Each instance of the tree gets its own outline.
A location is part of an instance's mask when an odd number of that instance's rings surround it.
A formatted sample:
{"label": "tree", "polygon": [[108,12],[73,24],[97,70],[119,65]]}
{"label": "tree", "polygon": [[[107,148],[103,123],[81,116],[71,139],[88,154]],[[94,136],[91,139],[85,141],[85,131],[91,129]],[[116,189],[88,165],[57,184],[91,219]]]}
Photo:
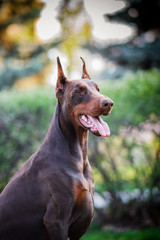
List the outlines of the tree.
{"label": "tree", "polygon": [[[12,86],[16,80],[25,77],[32,76],[32,75],[43,71],[45,67],[49,65],[49,60],[47,54],[51,48],[58,47],[65,53],[68,58],[68,70],[69,74],[73,65],[73,57],[77,48],[81,45],[89,41],[91,34],[91,27],[84,8],[83,0],[79,1],[67,0],[60,1],[57,10],[57,15],[61,25],[61,32],[60,36],[45,43],[40,43],[37,39],[35,31],[35,21],[40,17],[40,12],[44,6],[44,4],[38,0],[22,0],[20,1],[16,0],[10,1],[0,1],[0,50],[2,63],[0,66],[0,89]],[[80,27],[78,27],[79,21],[81,22]],[[41,82],[44,81],[41,77]]]}
{"label": "tree", "polygon": [[153,67],[160,68],[160,54],[159,56],[160,48],[160,20],[159,16],[160,8],[160,0],[153,0],[152,2],[148,0],[125,0],[127,6],[121,10],[111,14],[105,14],[104,17],[112,22],[112,21],[125,23],[136,29],[136,35],[129,41],[125,43],[121,44],[112,44],[103,48],[98,48],[93,45],[87,47],[92,51],[97,51],[105,57],[116,63],[120,66],[125,70],[129,68],[133,70],[140,69],[149,69]]}
{"label": "tree", "polygon": [[44,5],[43,3],[37,0],[20,0],[22,1],[14,0],[6,0],[0,2],[0,53],[1,57],[0,74],[0,89],[8,87],[12,85],[18,79],[23,77],[30,76],[35,73],[42,71],[48,62],[47,51],[50,48],[58,44],[60,42],[54,42],[42,45],[38,42],[35,33],[35,22],[39,16],[40,12]]}
{"label": "tree", "polygon": [[90,42],[91,36],[91,25],[84,7],[84,1],[82,0],[63,0],[60,5],[59,7],[58,14],[58,18],[60,22],[61,26],[62,29],[61,34],[62,43],[60,47],[63,52],[67,55],[69,62],[68,69],[67,69],[69,74],[70,73],[72,69],[74,63],[74,59],[75,53],[78,47]]}

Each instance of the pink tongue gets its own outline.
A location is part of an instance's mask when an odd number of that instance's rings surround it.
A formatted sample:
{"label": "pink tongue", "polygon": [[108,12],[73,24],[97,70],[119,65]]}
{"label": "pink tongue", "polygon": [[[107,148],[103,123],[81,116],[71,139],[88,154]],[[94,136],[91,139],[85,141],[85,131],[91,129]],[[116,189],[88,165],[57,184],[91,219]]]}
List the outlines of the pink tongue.
{"label": "pink tongue", "polygon": [[97,130],[101,136],[106,137],[110,136],[110,130],[108,124],[102,120],[103,119],[99,117],[97,118],[93,118],[92,116],[92,122],[95,126],[97,129]]}
{"label": "pink tongue", "polygon": [[80,119],[81,123],[93,133],[94,133],[98,132],[101,136],[106,137],[110,136],[110,131],[109,127],[107,123],[103,121],[101,117],[92,117],[88,115],[81,115]]}
{"label": "pink tongue", "polygon": [[103,121],[101,117],[97,117],[97,118],[89,116],[88,114],[87,117],[88,117],[90,121],[91,131],[98,131],[101,136],[104,137],[109,137],[110,135],[110,130],[107,123]]}

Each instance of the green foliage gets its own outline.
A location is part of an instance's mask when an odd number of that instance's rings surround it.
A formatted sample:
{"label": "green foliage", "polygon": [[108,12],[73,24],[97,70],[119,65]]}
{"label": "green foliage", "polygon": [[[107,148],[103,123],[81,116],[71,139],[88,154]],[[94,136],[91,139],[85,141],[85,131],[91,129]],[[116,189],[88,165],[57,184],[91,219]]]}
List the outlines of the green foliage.
{"label": "green foliage", "polygon": [[159,240],[160,238],[160,230],[158,229],[147,229],[137,230],[119,231],[115,231],[113,227],[113,230],[112,228],[109,230],[92,230],[86,233],[82,238],[82,240],[99,240],[101,239],[106,240],[104,239],[111,240],[149,240]]}
{"label": "green foliage", "polygon": [[19,92],[15,90],[1,92],[0,97],[0,137],[0,186],[1,190],[4,187],[8,180],[14,173],[33,152],[37,150],[46,134],[47,130],[49,126],[56,102],[53,91],[46,89],[37,89],[32,91],[24,92]]}
{"label": "green foliage", "polygon": [[[149,183],[153,182],[153,176],[158,177],[160,173],[159,168],[155,167],[155,163],[157,166],[156,153],[159,148],[159,138],[158,133],[154,129],[159,120],[160,114],[159,110],[160,94],[160,71],[152,69],[154,70],[143,72],[138,72],[135,74],[131,74],[120,80],[114,81],[107,81],[100,84],[101,93],[110,97],[114,102],[114,106],[110,115],[104,118],[110,127],[111,131],[111,136],[106,139],[93,139],[90,145],[90,154],[94,164],[99,170],[102,169],[100,176],[96,175],[97,180],[96,190],[103,191],[106,189],[118,190],[132,189],[137,187],[142,189],[149,185],[147,187],[160,186],[155,183],[150,185]],[[147,132],[147,137],[144,136]]]}
{"label": "green foliage", "polygon": [[160,115],[159,107],[160,99],[160,71],[155,69],[149,71],[140,71],[135,74],[128,75],[122,79],[114,82],[115,83],[109,82],[103,83],[102,93],[110,97],[114,100],[114,107],[112,112],[110,116],[106,120],[110,125],[114,132],[121,125],[132,125],[136,126],[142,122],[144,122],[149,119],[153,120]]}
{"label": "green foliage", "polygon": [[[155,215],[154,222],[159,222],[159,216],[153,211],[155,198],[154,189],[160,189],[160,169],[159,165],[160,159],[159,133],[157,129],[159,118],[159,104],[160,100],[159,91],[160,90],[159,83],[160,72],[155,70],[145,72],[139,72],[122,79],[111,82],[104,82],[101,92],[113,99],[115,104],[112,113],[104,119],[109,123],[112,135],[108,138],[100,138],[90,135],[89,142],[89,158],[91,163],[96,184],[95,190],[99,192],[109,191],[112,198],[119,203],[114,205],[105,213],[111,221],[113,216],[113,222],[121,221],[121,216],[127,219],[132,219],[132,213],[129,212],[131,208],[137,217],[136,224],[140,224],[143,217],[144,225],[146,220],[144,216],[148,216],[149,219]],[[55,95],[51,89],[36,89],[28,91],[22,92],[16,90],[4,91],[0,93],[0,185],[1,190],[15,172],[30,156],[35,151],[36,151],[42,142],[49,126],[56,102]],[[128,194],[135,188],[139,188],[140,192],[139,198],[143,199],[147,188],[149,193],[144,201],[151,201],[153,207],[148,207],[150,203],[146,202],[143,209],[139,204],[143,203],[133,198],[125,208],[117,193],[122,191]]]}
{"label": "green foliage", "polygon": [[[89,150],[91,160],[96,178],[95,190],[100,193],[108,191],[113,200],[106,211],[106,220],[99,220],[104,223],[108,218],[111,223],[126,223],[130,221],[134,224],[145,224],[145,214],[151,222],[159,218],[152,209],[159,208],[158,191],[155,195],[155,188],[157,192],[160,188],[160,140],[159,124],[160,120],[159,104],[160,102],[160,71],[152,69],[152,71],[138,72],[135,74],[131,74],[120,80],[106,82],[100,87],[103,94],[109,96],[115,103],[111,114],[104,118],[111,130],[111,137],[103,139],[91,138]],[[103,211],[98,210],[99,219],[101,219],[100,211],[103,217]],[[133,194],[135,189],[139,192],[137,196]],[[124,196],[127,198],[125,203],[122,197]],[[132,217],[131,209],[135,213]],[[137,220],[135,216],[138,216]]]}

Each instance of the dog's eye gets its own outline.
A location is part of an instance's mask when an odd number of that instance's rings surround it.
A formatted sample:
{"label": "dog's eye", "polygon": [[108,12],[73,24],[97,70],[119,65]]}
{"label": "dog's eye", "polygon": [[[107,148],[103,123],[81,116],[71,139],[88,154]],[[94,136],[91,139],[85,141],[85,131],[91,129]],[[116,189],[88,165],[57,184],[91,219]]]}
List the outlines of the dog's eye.
{"label": "dog's eye", "polygon": [[85,88],[83,87],[78,87],[75,91],[75,93],[79,94],[83,94],[85,92]]}

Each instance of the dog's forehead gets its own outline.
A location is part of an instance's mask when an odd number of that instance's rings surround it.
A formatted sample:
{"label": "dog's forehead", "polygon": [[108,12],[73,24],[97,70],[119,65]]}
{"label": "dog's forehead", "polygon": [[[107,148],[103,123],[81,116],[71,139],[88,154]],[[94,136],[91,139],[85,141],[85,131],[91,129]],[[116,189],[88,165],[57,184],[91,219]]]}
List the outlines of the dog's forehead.
{"label": "dog's forehead", "polygon": [[75,87],[81,87],[79,86],[83,85],[87,87],[95,87],[95,85],[94,81],[93,81],[89,79],[79,79],[75,80],[71,80],[69,81],[70,85],[70,86],[74,88]]}

